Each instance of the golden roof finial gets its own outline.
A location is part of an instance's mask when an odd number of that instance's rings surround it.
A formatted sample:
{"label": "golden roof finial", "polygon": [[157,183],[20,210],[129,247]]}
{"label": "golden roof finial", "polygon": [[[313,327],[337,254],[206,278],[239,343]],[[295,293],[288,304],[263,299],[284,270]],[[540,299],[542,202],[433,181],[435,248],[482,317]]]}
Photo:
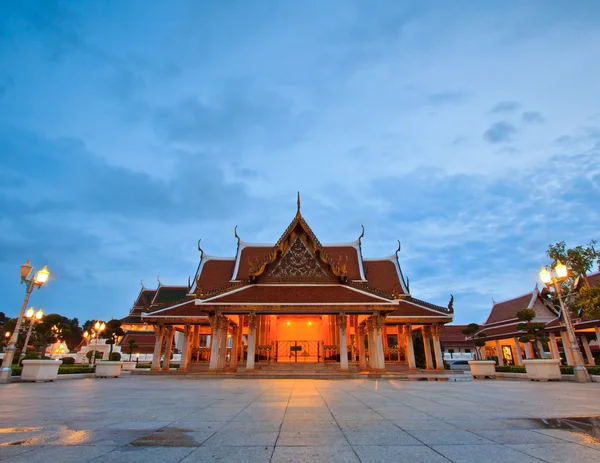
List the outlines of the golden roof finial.
{"label": "golden roof finial", "polygon": [[237,233],[237,227],[239,226],[235,225],[234,230],[234,236],[238,241],[238,246],[241,240]]}
{"label": "golden roof finial", "polygon": [[141,281],[140,279],[140,283],[143,291],[145,288],[143,283],[143,279]]}
{"label": "golden roof finial", "polygon": [[300,197],[300,193],[298,190],[297,197],[297,213],[299,216],[300,212],[301,202]]}
{"label": "golden roof finial", "polygon": [[395,252],[397,258],[398,254],[401,250],[401,244],[400,240],[397,240],[398,244],[398,247],[396,251]]}

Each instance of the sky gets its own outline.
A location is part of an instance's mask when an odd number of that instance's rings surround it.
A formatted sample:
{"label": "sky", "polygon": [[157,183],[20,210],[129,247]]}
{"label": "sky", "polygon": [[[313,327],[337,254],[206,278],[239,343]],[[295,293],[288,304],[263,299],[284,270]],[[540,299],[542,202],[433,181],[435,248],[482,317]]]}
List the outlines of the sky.
{"label": "sky", "polygon": [[30,305],[81,320],[125,317],[143,285],[184,284],[197,271],[199,238],[206,255],[235,255],[234,225],[245,242],[275,242],[295,215],[297,190],[301,192],[303,215],[322,243],[355,241],[364,225],[363,256],[391,256],[401,240],[400,262],[414,297],[445,306],[453,293],[456,323],[484,322],[493,303],[532,291],[549,243],[583,244],[600,237],[600,1],[575,2],[281,1],[38,1],[0,2],[0,311],[16,317],[26,290],[19,282],[19,267],[28,257],[37,268],[48,264],[51,281],[31,295]]}

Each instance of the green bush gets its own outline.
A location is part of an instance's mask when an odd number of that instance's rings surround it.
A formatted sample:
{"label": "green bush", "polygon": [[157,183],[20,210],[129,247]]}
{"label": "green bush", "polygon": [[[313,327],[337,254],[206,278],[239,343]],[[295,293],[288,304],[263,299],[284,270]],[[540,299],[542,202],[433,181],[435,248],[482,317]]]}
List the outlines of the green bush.
{"label": "green bush", "polygon": [[[526,373],[526,370],[524,366],[496,366],[496,372],[515,373]],[[590,375],[600,375],[600,366],[588,366],[587,369]],[[560,366],[561,374],[572,375],[573,373],[573,366]]]}
{"label": "green bush", "polygon": [[86,354],[86,358],[89,360],[91,360],[92,354],[93,351],[94,353],[94,358],[97,359],[102,359],[102,352],[96,350],[96,351],[89,350]]}
{"label": "green bush", "polygon": [[587,369],[590,375],[600,375],[600,366],[588,366]]}
{"label": "green bush", "polygon": [[525,367],[521,366],[496,366],[496,372],[513,373],[526,373]]}
{"label": "green bush", "polygon": [[20,376],[22,369],[22,367],[21,366],[13,365],[12,368],[11,376]]}
{"label": "green bush", "polygon": [[117,352],[114,352],[110,354],[109,359],[111,361],[120,361],[121,359],[121,354]]}
{"label": "green bush", "polygon": [[60,366],[58,372],[59,375],[64,374],[76,374],[93,373],[94,371],[94,367],[90,367],[86,365],[74,365],[72,366],[68,366],[66,367]]}
{"label": "green bush", "polygon": [[141,369],[150,369],[152,365],[148,363],[138,363],[136,366],[136,368]]}
{"label": "green bush", "polygon": [[75,364],[75,359],[72,357],[65,357],[61,359],[63,363],[61,364],[64,365],[71,365]]}

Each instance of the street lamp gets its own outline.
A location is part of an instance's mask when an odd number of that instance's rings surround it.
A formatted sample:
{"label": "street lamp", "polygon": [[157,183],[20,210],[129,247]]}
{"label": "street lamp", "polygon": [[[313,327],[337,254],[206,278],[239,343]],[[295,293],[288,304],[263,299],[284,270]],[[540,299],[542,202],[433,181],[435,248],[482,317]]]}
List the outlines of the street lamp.
{"label": "street lamp", "polygon": [[10,341],[3,359],[2,366],[0,369],[0,383],[7,383],[12,373],[12,363],[14,356],[19,333],[22,322],[29,299],[30,295],[34,288],[39,288],[48,280],[50,273],[45,265],[42,270],[35,273],[34,277],[29,278],[33,268],[28,258],[27,263],[21,264],[20,271],[21,283],[26,283],[26,294],[13,332]]}
{"label": "street lamp", "polygon": [[35,321],[41,320],[44,314],[42,309],[39,309],[36,313],[33,308],[34,307],[30,307],[26,313],[26,317],[28,318],[30,322],[29,327],[24,346],[21,353],[20,358],[21,359],[25,357],[33,325]]}
{"label": "street lamp", "polygon": [[[98,338],[100,333],[105,330],[106,325],[103,321],[102,323],[98,321],[94,324],[94,329],[90,329],[90,332],[86,331],[83,334],[86,339],[90,338],[89,345],[91,342],[95,337],[96,341],[95,345],[97,345]],[[95,364],[95,354],[96,348],[95,350],[95,346],[92,351],[92,354],[90,358],[90,365]]]}
{"label": "street lamp", "polygon": [[[569,310],[565,306],[561,293],[559,283],[565,280],[568,276],[568,268],[558,260],[554,268],[554,274],[543,267],[539,274],[540,279],[548,288],[553,287],[558,297],[566,328],[574,363],[574,376],[576,382],[590,382],[591,379],[583,361],[583,357],[576,339],[575,332],[572,324]],[[565,355],[568,353],[565,350]]]}

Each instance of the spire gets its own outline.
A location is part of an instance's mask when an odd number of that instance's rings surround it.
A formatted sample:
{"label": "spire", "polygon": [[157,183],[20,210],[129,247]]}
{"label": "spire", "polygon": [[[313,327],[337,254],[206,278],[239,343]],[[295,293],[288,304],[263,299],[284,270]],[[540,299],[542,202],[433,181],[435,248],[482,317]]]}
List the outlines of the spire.
{"label": "spire", "polygon": [[146,289],[145,288],[143,283],[143,279],[141,280],[140,281],[140,282],[142,290]]}
{"label": "spire", "polygon": [[300,193],[298,190],[297,197],[297,215],[300,215],[301,200],[300,199]]}
{"label": "spire", "polygon": [[398,244],[398,247],[396,251],[395,250],[396,258],[397,258],[399,253],[401,250],[401,244],[400,240],[397,240]]}

